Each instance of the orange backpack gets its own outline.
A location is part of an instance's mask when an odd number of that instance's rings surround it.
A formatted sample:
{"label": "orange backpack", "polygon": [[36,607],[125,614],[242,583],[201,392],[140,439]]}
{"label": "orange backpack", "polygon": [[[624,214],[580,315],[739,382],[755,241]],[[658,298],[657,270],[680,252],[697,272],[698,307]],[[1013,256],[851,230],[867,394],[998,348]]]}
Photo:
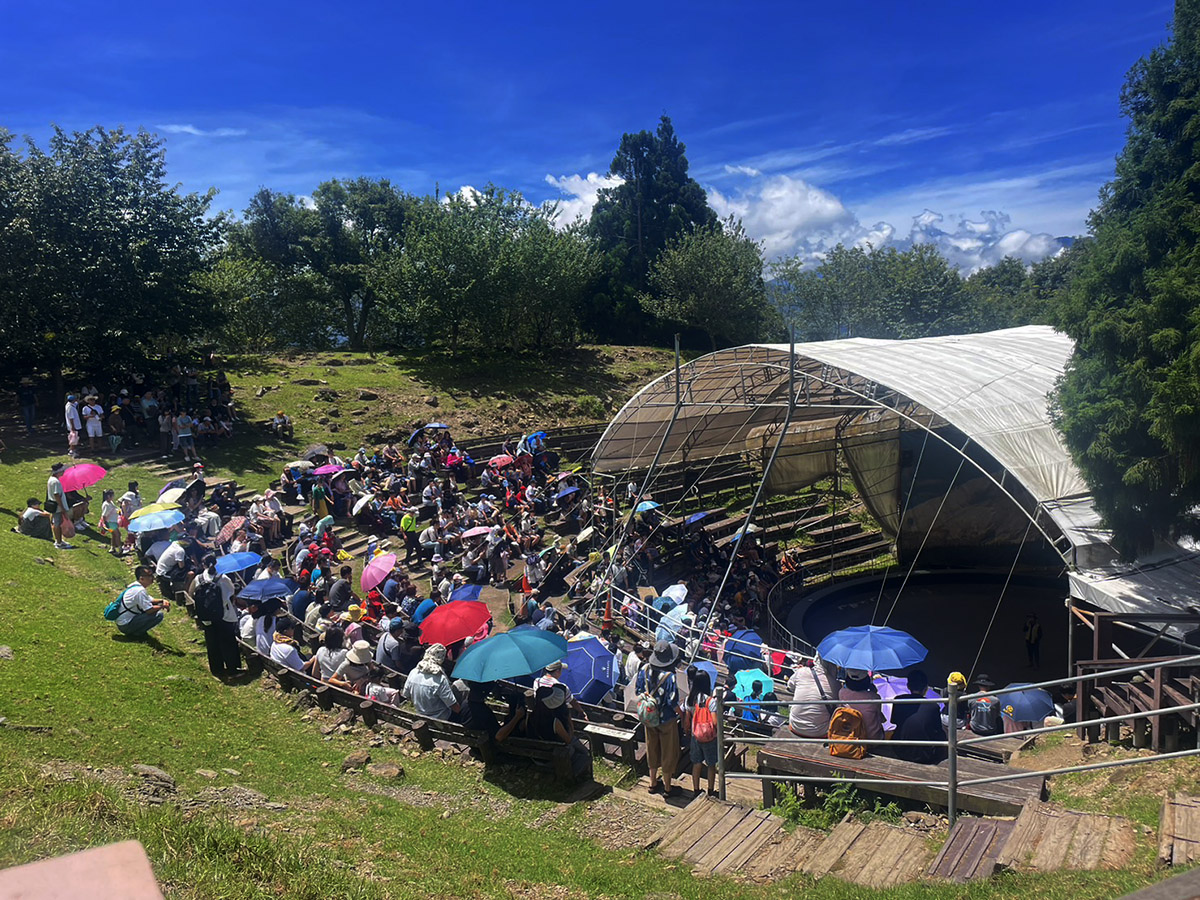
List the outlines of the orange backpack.
{"label": "orange backpack", "polygon": [[[859,711],[851,707],[838,707],[831,717],[826,737],[831,740],[847,741],[866,738],[866,730],[863,718]],[[830,743],[830,756],[852,759],[863,759],[868,751],[865,745],[853,743]]]}

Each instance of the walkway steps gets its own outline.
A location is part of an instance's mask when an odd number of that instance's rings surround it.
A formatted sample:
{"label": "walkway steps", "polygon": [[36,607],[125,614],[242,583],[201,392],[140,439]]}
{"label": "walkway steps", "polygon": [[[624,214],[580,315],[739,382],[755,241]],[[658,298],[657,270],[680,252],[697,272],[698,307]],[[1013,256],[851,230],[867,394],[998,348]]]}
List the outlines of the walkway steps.
{"label": "walkway steps", "polygon": [[1160,816],[1158,858],[1163,864],[1175,866],[1189,865],[1200,859],[1200,797],[1176,791],[1165,797]]}
{"label": "walkway steps", "polygon": [[1132,824],[1129,819],[1076,812],[1038,801],[1030,801],[1023,809],[997,858],[997,866],[1022,870],[1046,872],[1064,869],[1118,869],[1128,864],[1135,851],[1135,841]]}
{"label": "walkway steps", "polygon": [[971,818],[964,817],[959,819],[928,871],[928,875],[962,883],[987,878],[996,871],[998,855],[1014,829],[1015,820],[1007,819]]}

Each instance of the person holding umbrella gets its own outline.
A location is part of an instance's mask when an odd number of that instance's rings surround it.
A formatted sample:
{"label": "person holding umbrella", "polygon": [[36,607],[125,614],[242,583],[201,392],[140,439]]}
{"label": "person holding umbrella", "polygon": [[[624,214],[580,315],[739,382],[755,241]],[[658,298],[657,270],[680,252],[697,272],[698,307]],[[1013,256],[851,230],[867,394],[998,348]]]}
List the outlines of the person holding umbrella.
{"label": "person holding umbrella", "polygon": [[[679,721],[682,715],[674,669],[679,656],[679,649],[672,644],[660,641],[655,646],[647,665],[637,674],[636,685],[639,717],[645,726],[650,785],[649,792],[674,796],[680,792],[672,783],[679,756]],[[661,784],[658,776],[660,767],[662,771]]]}

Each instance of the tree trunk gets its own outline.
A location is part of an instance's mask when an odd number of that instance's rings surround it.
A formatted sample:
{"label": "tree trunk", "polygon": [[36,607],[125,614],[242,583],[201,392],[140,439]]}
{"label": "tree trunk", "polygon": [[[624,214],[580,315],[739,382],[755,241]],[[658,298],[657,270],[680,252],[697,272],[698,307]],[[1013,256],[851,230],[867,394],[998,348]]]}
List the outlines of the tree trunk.
{"label": "tree trunk", "polygon": [[705,334],[706,333],[710,340],[711,348],[712,352],[716,352],[718,348],[714,333],[706,330]]}

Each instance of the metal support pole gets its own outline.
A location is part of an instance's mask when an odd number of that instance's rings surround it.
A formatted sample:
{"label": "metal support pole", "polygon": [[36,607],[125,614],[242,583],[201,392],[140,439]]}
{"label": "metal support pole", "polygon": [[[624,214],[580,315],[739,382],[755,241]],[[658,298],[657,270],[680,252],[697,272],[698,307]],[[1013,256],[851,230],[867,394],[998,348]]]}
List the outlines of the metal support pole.
{"label": "metal support pole", "polygon": [[718,790],[718,797],[722,800],[726,799],[725,747],[724,723],[725,719],[724,710],[723,691],[717,690],[716,695],[717,703],[716,718],[717,764]]}
{"label": "metal support pole", "polygon": [[949,827],[953,830],[957,816],[957,797],[958,777],[957,766],[958,760],[957,741],[958,719],[958,684],[951,681],[948,685],[948,698],[947,709],[949,716],[949,721],[947,730],[948,742],[948,801],[947,805]]}
{"label": "metal support pole", "polygon": [[1075,617],[1073,605],[1073,598],[1069,595],[1065,601],[1067,612],[1067,657],[1068,655],[1066,677],[1070,677],[1074,674],[1075,654],[1074,656],[1075,632]]}

